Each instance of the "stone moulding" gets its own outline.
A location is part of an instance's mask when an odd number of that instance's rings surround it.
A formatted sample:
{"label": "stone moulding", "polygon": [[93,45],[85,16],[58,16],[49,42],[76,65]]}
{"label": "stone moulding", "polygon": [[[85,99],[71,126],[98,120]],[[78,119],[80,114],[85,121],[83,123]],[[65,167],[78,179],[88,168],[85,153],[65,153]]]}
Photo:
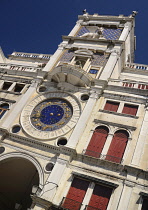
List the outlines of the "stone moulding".
{"label": "stone moulding", "polygon": [[77,172],[72,172],[72,173],[74,176],[86,178],[87,180],[94,181],[98,183],[100,183],[111,186],[115,188],[119,186],[119,185],[114,183],[99,179],[85,174],[81,174]]}
{"label": "stone moulding", "polygon": [[136,129],[136,127],[132,126],[125,125],[117,123],[113,123],[113,122],[106,121],[95,119],[94,118],[94,122],[97,124],[98,123],[102,123],[103,124],[115,126],[121,129],[123,128],[133,131],[137,130]]}

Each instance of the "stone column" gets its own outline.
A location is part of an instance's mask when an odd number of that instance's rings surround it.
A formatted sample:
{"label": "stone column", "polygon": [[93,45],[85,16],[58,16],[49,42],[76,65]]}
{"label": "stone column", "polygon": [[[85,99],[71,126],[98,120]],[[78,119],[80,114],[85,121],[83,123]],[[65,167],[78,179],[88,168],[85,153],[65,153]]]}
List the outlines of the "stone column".
{"label": "stone column", "polygon": [[102,155],[106,155],[110,146],[113,136],[113,134],[108,134],[108,136],[106,140],[105,144],[102,151]]}
{"label": "stone column", "polygon": [[40,195],[41,198],[49,201],[52,202],[53,199],[56,193],[58,186],[58,185],[67,166],[68,160],[63,160],[65,159],[61,158],[61,155],[60,155],[55,165],[46,182]]}
{"label": "stone column", "polygon": [[147,106],[143,122],[141,128],[140,133],[138,138],[136,147],[134,153],[132,160],[132,164],[136,166],[139,166],[142,154],[144,147],[144,145],[148,136],[148,127],[147,129],[148,121],[148,108]]}
{"label": "stone column", "polygon": [[103,71],[100,77],[100,80],[108,80],[108,79],[111,75],[117,63],[119,57],[118,53],[119,54],[115,49],[111,54],[107,63],[106,66],[105,66]]}
{"label": "stone column", "polygon": [[81,25],[82,20],[79,20],[77,21],[75,26],[69,34],[68,36],[75,36],[76,33],[79,29]]}
{"label": "stone column", "polygon": [[121,210],[125,209],[123,210],[128,210],[129,203],[131,198],[132,192],[134,186],[131,182],[127,181],[125,181],[124,186],[121,197],[119,205],[117,209],[117,210]]}
{"label": "stone column", "polygon": [[91,198],[95,185],[95,183],[93,182],[91,182],[88,188],[83,201],[83,206],[82,204],[81,210],[84,210],[86,205],[88,205],[89,202]]}
{"label": "stone column", "polygon": [[93,90],[88,101],[78,121],[76,126],[75,127],[73,132],[69,139],[67,146],[68,147],[75,148],[81,136],[82,135],[87,124],[94,107],[95,104],[98,98],[98,94],[94,91],[93,93]]}
{"label": "stone column", "polygon": [[66,45],[68,42],[67,41],[63,41],[59,46],[55,53],[53,54],[47,64],[43,69],[42,71],[47,72],[51,71],[53,68],[57,63],[57,62],[62,54],[63,54],[63,50]]}
{"label": "stone column", "polygon": [[12,109],[8,112],[11,112],[9,113],[9,117],[7,117],[4,121],[2,125],[3,128],[8,129],[9,129],[14,121],[20,113],[21,112],[23,108],[26,104],[33,93],[35,92],[38,85],[41,81],[42,80],[36,79],[35,81],[34,79],[31,85],[28,89],[25,94],[22,94],[22,95],[18,101],[17,100],[16,104],[14,104]]}
{"label": "stone column", "polygon": [[119,39],[119,40],[124,41],[125,41],[129,33],[130,28],[129,23],[126,23],[124,28]]}

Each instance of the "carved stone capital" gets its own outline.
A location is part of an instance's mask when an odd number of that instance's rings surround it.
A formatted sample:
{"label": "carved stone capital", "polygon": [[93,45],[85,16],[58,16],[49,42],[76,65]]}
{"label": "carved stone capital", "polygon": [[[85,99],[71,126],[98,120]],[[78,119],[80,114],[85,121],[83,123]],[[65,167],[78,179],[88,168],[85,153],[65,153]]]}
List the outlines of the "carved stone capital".
{"label": "carved stone capital", "polygon": [[125,185],[128,187],[134,187],[135,185],[136,184],[130,181],[126,180],[125,181]]}
{"label": "carved stone capital", "polygon": [[62,43],[59,44],[58,47],[60,50],[64,49],[67,45],[67,44],[62,42]]}
{"label": "carved stone capital", "polygon": [[90,93],[90,98],[93,98],[98,99],[100,95],[99,96],[99,92],[98,94],[95,90],[91,90]]}
{"label": "carved stone capital", "polygon": [[116,56],[118,55],[119,57],[120,53],[119,51],[114,49],[115,50],[111,50],[111,55]]}

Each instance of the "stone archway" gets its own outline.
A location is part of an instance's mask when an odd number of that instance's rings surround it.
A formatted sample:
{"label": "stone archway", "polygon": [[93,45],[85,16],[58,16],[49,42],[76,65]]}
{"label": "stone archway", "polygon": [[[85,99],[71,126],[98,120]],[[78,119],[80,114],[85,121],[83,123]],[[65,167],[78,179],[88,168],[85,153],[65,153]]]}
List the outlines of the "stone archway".
{"label": "stone archway", "polygon": [[[32,202],[30,195],[32,191],[32,186],[35,185],[39,186],[39,174],[37,169],[33,163],[29,160],[22,157],[8,157],[10,158],[3,159],[0,163],[0,209],[7,210],[18,209],[23,210],[27,210],[30,206]],[[16,209],[15,206],[20,206]]]}

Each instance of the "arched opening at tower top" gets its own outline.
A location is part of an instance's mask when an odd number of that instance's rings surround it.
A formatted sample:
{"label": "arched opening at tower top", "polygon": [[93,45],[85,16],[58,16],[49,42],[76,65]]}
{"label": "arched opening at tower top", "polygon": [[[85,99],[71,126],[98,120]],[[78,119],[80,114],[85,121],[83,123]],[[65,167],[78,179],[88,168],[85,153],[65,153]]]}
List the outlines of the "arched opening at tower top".
{"label": "arched opening at tower top", "polygon": [[18,205],[20,207],[17,209],[23,210],[27,210],[31,205],[32,201],[30,195],[31,194],[33,185],[39,185],[39,175],[37,170],[33,163],[23,158],[13,157],[15,158],[8,158],[0,162],[0,209],[7,210],[9,210],[16,209]]}

